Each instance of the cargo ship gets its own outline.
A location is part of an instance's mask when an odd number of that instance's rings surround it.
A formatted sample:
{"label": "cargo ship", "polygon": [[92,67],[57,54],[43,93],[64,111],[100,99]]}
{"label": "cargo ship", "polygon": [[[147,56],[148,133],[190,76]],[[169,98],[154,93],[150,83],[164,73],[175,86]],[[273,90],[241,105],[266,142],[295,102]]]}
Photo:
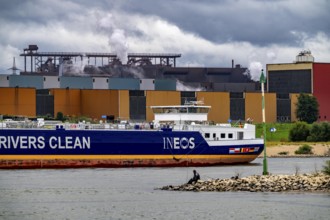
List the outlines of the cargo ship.
{"label": "cargo ship", "polygon": [[74,124],[57,122],[50,124],[45,121],[29,122],[3,121],[0,125],[0,169],[37,168],[72,168],[95,167],[168,167],[191,166],[206,166],[226,164],[248,163],[252,161],[264,150],[264,140],[255,136],[255,125],[248,123],[231,126],[231,124],[210,124],[207,119],[207,115],[211,107],[196,102],[173,106],[150,106],[154,113],[155,119],[152,123],[137,123],[133,124],[128,121],[123,121],[119,123],[107,123],[91,124],[82,122]]}

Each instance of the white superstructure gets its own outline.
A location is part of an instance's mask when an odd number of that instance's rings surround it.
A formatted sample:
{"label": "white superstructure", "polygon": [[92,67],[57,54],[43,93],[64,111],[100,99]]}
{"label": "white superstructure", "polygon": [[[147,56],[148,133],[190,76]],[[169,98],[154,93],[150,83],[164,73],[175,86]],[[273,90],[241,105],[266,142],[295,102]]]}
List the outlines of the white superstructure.
{"label": "white superstructure", "polygon": [[231,140],[233,145],[237,145],[237,140],[244,140],[248,145],[248,142],[254,143],[257,140],[258,144],[262,139],[256,139],[255,136],[256,131],[254,125],[246,123],[244,125],[240,123],[234,127],[229,124],[223,124],[209,125],[207,116],[212,106],[204,106],[202,102],[197,102],[191,103],[191,102],[184,105],[164,106],[151,106],[155,117],[154,121],[155,125],[162,124],[166,124],[171,126],[173,130],[192,131],[199,131],[207,142],[211,145],[213,144],[219,145],[220,142],[228,144]]}
{"label": "white superstructure", "polygon": [[207,117],[209,111],[211,107],[209,106],[204,106],[189,104],[190,105],[164,106],[151,106],[152,109],[155,117],[154,121],[155,123],[164,122],[172,122],[175,124],[185,124],[188,122],[205,122],[208,120]]}

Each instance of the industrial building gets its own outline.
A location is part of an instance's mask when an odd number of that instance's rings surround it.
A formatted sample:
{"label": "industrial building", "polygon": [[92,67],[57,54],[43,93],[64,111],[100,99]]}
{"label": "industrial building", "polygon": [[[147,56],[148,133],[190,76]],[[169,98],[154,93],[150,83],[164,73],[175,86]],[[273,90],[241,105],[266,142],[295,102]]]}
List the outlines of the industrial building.
{"label": "industrial building", "polygon": [[314,62],[314,58],[310,51],[303,51],[297,55],[295,63],[273,64],[267,64],[267,84],[268,92],[272,93],[276,93],[277,101],[276,100],[277,112],[277,121],[289,119],[291,121],[296,119],[294,118],[290,118],[291,113],[292,102],[290,94],[295,93],[303,93],[312,94],[317,98],[319,105],[319,121],[329,121],[330,113],[330,104],[329,100],[330,94],[330,89],[329,85],[330,81],[330,63],[320,63]]}
{"label": "industrial building", "polygon": [[[60,111],[67,116],[86,116],[99,120],[107,116],[124,119],[144,121],[152,121],[153,117],[150,106],[157,105],[178,105],[188,101],[203,100],[206,105],[212,106],[209,116],[210,120],[220,124],[229,120],[245,120],[249,118],[255,122],[261,122],[261,101],[260,84],[251,80],[247,69],[232,61],[230,68],[176,67],[176,61],[182,54],[128,54],[127,64],[122,64],[115,54],[110,53],[38,52],[38,45],[30,45],[21,55],[24,59],[24,69],[18,74],[0,75],[0,115],[19,115],[33,117],[49,115],[54,116]],[[330,64],[321,64],[308,61],[303,61],[291,64],[267,64],[267,89],[266,97],[266,122],[287,121],[295,121],[295,103],[300,92],[311,93],[315,94],[320,104],[320,120],[326,120],[329,113],[329,104],[323,103],[326,98],[326,94],[330,93],[323,83],[330,77],[329,68]],[[297,76],[300,80],[293,86],[292,81]],[[291,83],[288,87],[287,83]]]}

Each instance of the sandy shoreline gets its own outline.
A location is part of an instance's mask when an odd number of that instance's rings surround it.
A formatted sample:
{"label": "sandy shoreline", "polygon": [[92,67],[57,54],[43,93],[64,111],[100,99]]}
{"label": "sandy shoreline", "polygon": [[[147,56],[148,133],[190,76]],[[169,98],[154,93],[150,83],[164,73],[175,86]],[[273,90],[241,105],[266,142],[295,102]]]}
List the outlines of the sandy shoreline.
{"label": "sandy shoreline", "polygon": [[[330,157],[330,144],[329,142],[327,143],[306,143],[312,147],[313,154],[311,155],[298,155],[294,153],[297,149],[305,143],[294,143],[295,144],[289,143],[280,143],[276,145],[269,144],[269,147],[267,144],[266,149],[267,157],[304,157],[309,156],[307,157],[325,156]],[[281,152],[287,152],[287,155],[282,155],[278,154]],[[263,153],[258,157],[263,157]]]}

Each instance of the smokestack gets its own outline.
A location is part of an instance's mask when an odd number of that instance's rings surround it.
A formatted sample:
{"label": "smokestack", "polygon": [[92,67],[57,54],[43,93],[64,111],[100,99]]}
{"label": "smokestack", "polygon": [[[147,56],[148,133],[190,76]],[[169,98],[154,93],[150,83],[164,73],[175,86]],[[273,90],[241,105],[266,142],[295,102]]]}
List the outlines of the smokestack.
{"label": "smokestack", "polygon": [[232,68],[234,68],[234,59],[232,59]]}

